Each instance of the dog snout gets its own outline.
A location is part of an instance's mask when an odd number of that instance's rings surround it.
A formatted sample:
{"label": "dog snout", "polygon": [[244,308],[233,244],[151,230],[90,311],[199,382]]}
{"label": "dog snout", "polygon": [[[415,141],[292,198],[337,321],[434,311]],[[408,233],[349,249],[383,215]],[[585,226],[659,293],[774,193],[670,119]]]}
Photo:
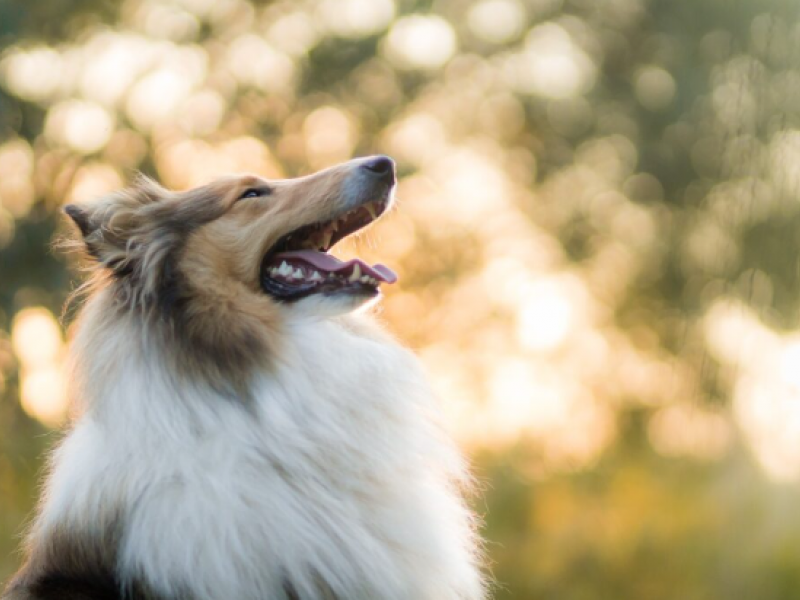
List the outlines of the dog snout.
{"label": "dog snout", "polygon": [[394,160],[389,157],[381,154],[380,156],[370,157],[361,165],[361,169],[369,173],[369,175],[381,181],[390,186],[394,184],[396,180],[395,164]]}

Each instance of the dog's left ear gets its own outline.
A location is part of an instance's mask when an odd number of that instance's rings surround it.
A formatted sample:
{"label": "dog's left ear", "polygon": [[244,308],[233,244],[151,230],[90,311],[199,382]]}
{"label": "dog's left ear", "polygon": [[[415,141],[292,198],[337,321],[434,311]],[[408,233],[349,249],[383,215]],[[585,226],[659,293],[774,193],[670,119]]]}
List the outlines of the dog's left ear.
{"label": "dog's left ear", "polygon": [[102,236],[98,231],[99,225],[93,222],[91,209],[74,204],[70,204],[63,207],[64,212],[72,221],[81,233],[82,241],[88,254],[99,261],[103,262],[103,257],[101,256]]}
{"label": "dog's left ear", "polygon": [[[109,266],[117,263],[125,254],[125,246],[127,239],[122,234],[128,233],[121,227],[109,228],[109,221],[116,214],[121,213],[119,203],[112,198],[107,201],[85,206],[73,204],[69,204],[63,207],[64,213],[70,218],[81,234],[80,239],[89,255],[102,264]],[[119,219],[123,224],[125,219]]]}
{"label": "dog's left ear", "polygon": [[69,204],[63,207],[64,212],[72,221],[80,233],[77,244],[82,246],[98,267],[107,269],[118,279],[135,280],[138,295],[150,294],[163,275],[169,250],[179,243],[179,226],[184,226],[183,222],[173,223],[176,206],[170,193],[151,180],[141,176],[129,187],[86,204]]}
{"label": "dog's left ear", "polygon": [[88,211],[74,204],[68,204],[63,209],[66,215],[70,217],[74,223],[78,228],[85,239],[91,232],[89,216]]}

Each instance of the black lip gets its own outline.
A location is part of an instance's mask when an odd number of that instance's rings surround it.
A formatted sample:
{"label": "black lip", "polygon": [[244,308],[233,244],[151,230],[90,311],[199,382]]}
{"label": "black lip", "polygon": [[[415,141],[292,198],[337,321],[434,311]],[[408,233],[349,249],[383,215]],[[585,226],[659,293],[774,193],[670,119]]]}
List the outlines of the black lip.
{"label": "black lip", "polygon": [[319,294],[330,296],[342,294],[372,297],[380,293],[377,287],[359,282],[324,282],[320,284],[310,284],[290,285],[269,277],[266,268],[274,254],[288,250],[289,238],[302,239],[310,235],[317,229],[325,226],[344,215],[370,203],[379,202],[379,209],[375,217],[364,221],[356,221],[344,230],[337,231],[331,239],[329,246],[321,250],[326,252],[342,240],[381,218],[388,209],[394,182],[385,186],[378,199],[374,197],[361,203],[354,207],[336,214],[329,219],[302,226],[284,235],[267,251],[262,259],[260,269],[260,282],[262,291],[280,301],[293,302],[312,295]]}
{"label": "black lip", "polygon": [[264,292],[284,302],[294,302],[309,296],[320,294],[327,296],[331,296],[343,294],[351,295],[375,296],[380,293],[377,287],[359,282],[345,282],[299,285],[287,285],[262,274],[261,283]]}

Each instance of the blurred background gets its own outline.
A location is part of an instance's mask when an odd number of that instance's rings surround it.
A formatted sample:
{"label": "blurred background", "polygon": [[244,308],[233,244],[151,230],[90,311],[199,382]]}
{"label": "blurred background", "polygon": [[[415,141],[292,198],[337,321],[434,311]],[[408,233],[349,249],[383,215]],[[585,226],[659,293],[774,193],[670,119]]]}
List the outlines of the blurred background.
{"label": "blurred background", "polygon": [[34,505],[45,452],[56,442],[66,414],[62,369],[67,323],[61,307],[79,279],[49,243],[65,227],[58,208],[67,202],[90,202],[142,171],[179,190],[224,173],[249,170],[271,177],[296,176],[360,155],[386,152],[399,162],[398,210],[343,253],[382,261],[399,271],[400,283],[387,289],[379,318],[423,359],[444,405],[447,423],[474,463],[483,491],[475,506],[483,516],[497,599],[797,599],[800,595],[800,35],[797,0],[123,0],[0,1],[0,582],[18,566],[18,540]]}

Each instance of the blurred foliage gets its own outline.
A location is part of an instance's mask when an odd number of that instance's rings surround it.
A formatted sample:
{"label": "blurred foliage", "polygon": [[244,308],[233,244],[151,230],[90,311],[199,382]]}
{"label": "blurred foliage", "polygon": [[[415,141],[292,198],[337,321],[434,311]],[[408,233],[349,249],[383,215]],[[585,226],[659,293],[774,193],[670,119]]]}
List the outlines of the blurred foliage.
{"label": "blurred foliage", "polygon": [[800,518],[797,514],[800,443],[800,16],[796,0],[291,0],[252,3],[244,0],[0,1],[0,431],[0,582],[19,564],[15,550],[35,500],[44,457],[65,417],[62,388],[63,329],[57,320],[76,279],[49,243],[61,226],[60,204],[92,200],[143,171],[179,189],[224,172],[250,170],[274,177],[301,174],[354,156],[379,152],[394,155],[400,169],[399,209],[363,240],[343,249],[396,266],[402,281],[387,293],[381,316],[402,340],[419,351],[443,400],[447,421],[473,456],[483,492],[476,505],[486,519],[485,535],[500,598],[788,599],[800,597]]}

